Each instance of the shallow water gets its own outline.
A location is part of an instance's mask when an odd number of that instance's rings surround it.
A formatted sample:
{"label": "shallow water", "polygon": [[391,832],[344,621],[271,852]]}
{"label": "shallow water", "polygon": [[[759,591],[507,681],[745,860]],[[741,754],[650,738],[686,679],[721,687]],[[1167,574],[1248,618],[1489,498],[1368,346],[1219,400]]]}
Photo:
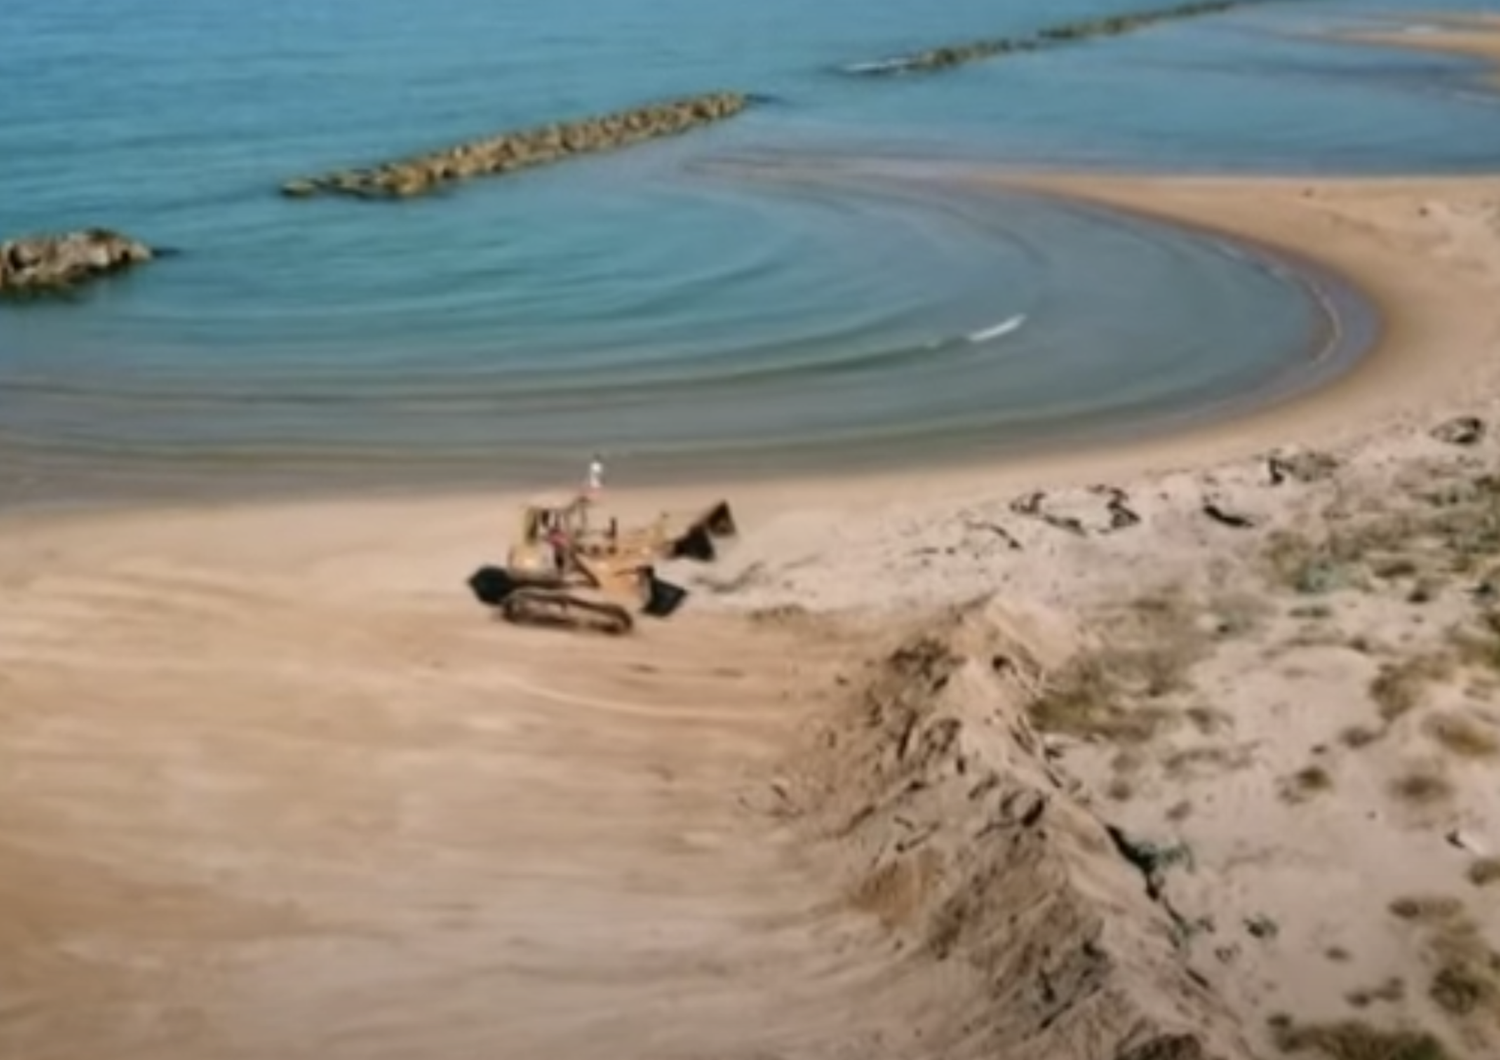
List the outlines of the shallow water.
{"label": "shallow water", "polygon": [[[459,481],[537,481],[568,473],[598,447],[629,477],[951,459],[1201,417],[1315,382],[1347,365],[1351,350],[1325,351],[1327,319],[1318,298],[1287,272],[1215,242],[1159,226],[1019,196],[979,196],[869,160],[914,157],[1204,169],[1470,170],[1494,164],[1500,107],[1463,62],[1287,38],[1372,5],[1286,2],[922,78],[852,79],[838,67],[966,38],[1008,34],[1132,5],[956,0],[938,18],[917,0],[816,5],[585,0],[520,11],[468,0],[434,0],[418,9],[386,0],[331,5],[123,0],[104,19],[84,0],[19,0],[0,19],[10,47],[0,70],[0,232],[106,224],[183,252],[63,305],[0,306],[0,500]],[[719,87],[766,93],[773,101],[711,131],[397,204],[279,198],[280,180],[510,128]]]}

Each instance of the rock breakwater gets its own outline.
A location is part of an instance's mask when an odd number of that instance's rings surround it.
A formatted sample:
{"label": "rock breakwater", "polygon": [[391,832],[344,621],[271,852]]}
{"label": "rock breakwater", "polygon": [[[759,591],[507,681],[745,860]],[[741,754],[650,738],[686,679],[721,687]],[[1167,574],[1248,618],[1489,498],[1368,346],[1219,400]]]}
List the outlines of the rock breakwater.
{"label": "rock breakwater", "polygon": [[68,291],[87,281],[149,261],[155,256],[151,248],[117,232],[96,228],[67,233],[28,235],[0,243],[0,296],[24,296]]}
{"label": "rock breakwater", "polygon": [[972,62],[1015,53],[1031,52],[1068,43],[1121,35],[1163,22],[1222,13],[1256,0],[1202,0],[1162,9],[1076,21],[1042,29],[1030,35],[980,40],[935,48],[909,55],[843,67],[843,72],[863,76],[888,76],[907,73],[935,72]]}
{"label": "rock breakwater", "polygon": [[304,198],[322,194],[340,194],[364,198],[407,198],[426,194],[448,184],[484,176],[496,176],[562,161],[568,158],[615,150],[645,141],[676,135],[736,116],[748,107],[753,97],[739,92],[715,92],[635,107],[603,116],[519,130],[372,167],[343,170],[289,181],[280,188],[286,197]]}

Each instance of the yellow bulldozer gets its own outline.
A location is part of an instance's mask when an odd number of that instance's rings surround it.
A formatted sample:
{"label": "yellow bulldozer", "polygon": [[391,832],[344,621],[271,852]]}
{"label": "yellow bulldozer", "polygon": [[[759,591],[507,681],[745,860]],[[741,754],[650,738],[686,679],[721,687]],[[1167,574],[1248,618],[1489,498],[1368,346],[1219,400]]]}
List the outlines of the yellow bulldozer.
{"label": "yellow bulldozer", "polygon": [[719,501],[696,515],[683,519],[664,512],[646,526],[621,529],[618,519],[595,512],[596,504],[590,497],[580,495],[562,502],[536,502],[523,508],[519,539],[521,548],[531,548],[549,535],[561,532],[583,556],[614,560],[635,558],[645,562],[660,560],[681,559],[710,562],[717,558],[717,540],[737,536],[738,529],[727,501]]}
{"label": "yellow bulldozer", "polygon": [[471,575],[468,585],[479,602],[496,609],[503,618],[516,624],[560,626],[619,635],[634,630],[633,612],[666,619],[679,608],[689,593],[655,575],[656,561],[683,558],[708,563],[718,556],[715,541],[738,533],[728,503],[719,502],[695,518],[679,522],[664,514],[648,526],[622,530],[616,518],[602,519],[590,511],[595,504],[584,495],[559,503],[536,502],[522,509],[519,539],[510,547],[504,567],[486,565]]}

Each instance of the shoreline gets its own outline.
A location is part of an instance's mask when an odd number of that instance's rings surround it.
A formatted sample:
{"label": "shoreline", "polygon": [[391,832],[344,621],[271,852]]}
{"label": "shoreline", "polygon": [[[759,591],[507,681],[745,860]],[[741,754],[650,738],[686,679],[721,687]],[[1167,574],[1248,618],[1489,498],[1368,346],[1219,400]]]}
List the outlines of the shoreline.
{"label": "shoreline", "polygon": [[[1497,330],[1500,315],[1475,312],[1469,296],[1487,286],[1488,277],[1445,268],[1443,282],[1412,276],[1405,255],[1391,253],[1403,219],[1353,217],[1339,208],[1349,203],[1381,213],[1426,215],[1426,201],[1456,196],[1483,197],[1500,190],[1500,173],[1485,176],[1303,177],[1215,177],[1160,175],[1081,175],[1064,172],[1027,171],[995,175],[993,182],[1081,200],[1149,217],[1237,243],[1261,245],[1295,263],[1308,263],[1343,280],[1370,301],[1381,323],[1373,346],[1349,372],[1325,385],[1247,414],[1243,433],[1262,439],[1330,447],[1354,446],[1393,427],[1412,428],[1461,388],[1456,384],[1485,366],[1482,353],[1465,351],[1476,335]],[[1414,355],[1440,352],[1439,375],[1405,373]],[[1418,386],[1398,393],[1389,385],[1398,373]],[[1336,404],[1343,420],[1360,419],[1358,428],[1329,423]]]}
{"label": "shoreline", "polygon": [[1469,60],[1478,66],[1481,80],[1493,88],[1500,87],[1500,40],[1495,36],[1500,27],[1500,15],[1485,13],[1437,13],[1422,16],[1414,12],[1408,17],[1400,18],[1406,29],[1384,29],[1357,30],[1336,34],[1336,39],[1362,45],[1426,52]]}
{"label": "shoreline", "polygon": [[[746,479],[693,474],[667,484],[611,486],[611,494],[627,511],[687,503],[708,493],[732,495],[745,510],[767,518],[810,505],[877,508],[894,495],[940,503],[986,489],[1079,485],[1100,478],[1133,478],[1198,471],[1245,460],[1283,445],[1354,450],[1390,431],[1417,431],[1441,415],[1445,396],[1473,390],[1474,373],[1484,374],[1484,333],[1500,329],[1482,310],[1486,278],[1449,268],[1441,275],[1407,276],[1407,257],[1370,218],[1342,216],[1339,209],[1420,214],[1423,202],[1455,195],[1481,196],[1500,188],[1500,177],[1425,176],[1329,178],[1089,174],[1021,168],[969,170],[956,181],[1052,198],[1067,206],[1111,210],[1184,229],[1196,237],[1219,240],[1270,266],[1288,268],[1314,299],[1326,299],[1325,276],[1364,299],[1376,325],[1375,344],[1332,380],[1207,422],[1131,427],[1114,437],[1040,446],[1036,451],[887,469],[779,470]],[[0,526],[147,520],[157,511],[179,518],[198,513],[351,509],[374,513],[413,507],[457,514],[479,507],[503,507],[526,495],[568,490],[571,483],[553,487],[397,486],[354,487],[347,493],[191,499],[173,502],[27,502],[0,513]],[[1500,380],[1492,370],[1479,388],[1488,393]],[[1411,373],[1415,358],[1423,358],[1423,372]]]}

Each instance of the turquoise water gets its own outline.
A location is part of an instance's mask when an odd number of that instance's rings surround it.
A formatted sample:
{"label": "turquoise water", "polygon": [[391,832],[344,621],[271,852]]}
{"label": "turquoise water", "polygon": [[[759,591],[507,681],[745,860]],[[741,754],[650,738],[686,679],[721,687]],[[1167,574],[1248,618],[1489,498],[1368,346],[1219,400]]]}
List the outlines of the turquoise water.
{"label": "turquoise water", "polygon": [[[309,3],[148,0],[9,0],[0,14],[0,234],[105,224],[182,252],[65,304],[0,307],[0,500],[389,484],[538,481],[575,470],[596,447],[614,456],[616,473],[639,478],[974,457],[1217,414],[1315,382],[1346,367],[1354,348],[1327,349],[1326,299],[1352,304],[1331,280],[1309,286],[1276,264],[1177,230],[1022,196],[977,195],[948,178],[976,162],[1222,170],[1475,170],[1493,166],[1500,139],[1500,105],[1462,61],[1289,38],[1377,10],[1371,3],[1282,3],[923,78],[858,79],[838,68],[919,48],[1132,9],[1129,3],[887,0],[884,4],[588,0],[525,6],[458,0]],[[280,180],[520,126],[721,87],[767,94],[772,101],[706,132],[397,204],[279,198]]]}

